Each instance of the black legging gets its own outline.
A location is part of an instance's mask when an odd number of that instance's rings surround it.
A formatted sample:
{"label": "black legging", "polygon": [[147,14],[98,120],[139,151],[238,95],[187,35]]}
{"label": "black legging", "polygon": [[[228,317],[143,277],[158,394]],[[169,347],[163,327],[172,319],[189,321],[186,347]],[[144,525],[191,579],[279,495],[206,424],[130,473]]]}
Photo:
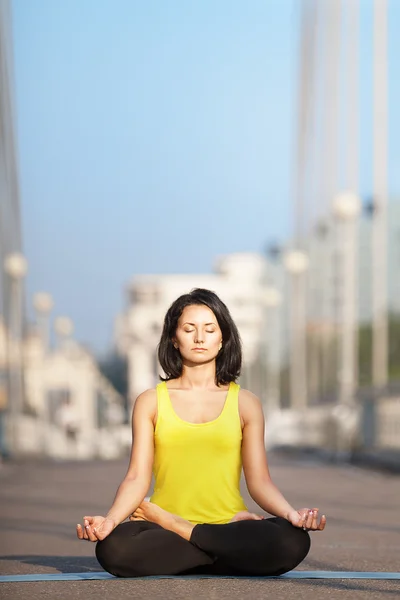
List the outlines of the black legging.
{"label": "black legging", "polygon": [[135,577],[157,575],[198,574],[231,575],[280,575],[296,567],[306,556],[310,547],[310,539],[307,532],[293,526],[283,518],[269,518],[271,519],[241,521],[219,525],[209,524],[201,524],[194,527],[190,541],[186,540],[175,533],[167,530],[156,524],[144,521],[125,522],[116,527],[110,535],[96,544],[96,555],[100,564],[105,570],[118,577]]}

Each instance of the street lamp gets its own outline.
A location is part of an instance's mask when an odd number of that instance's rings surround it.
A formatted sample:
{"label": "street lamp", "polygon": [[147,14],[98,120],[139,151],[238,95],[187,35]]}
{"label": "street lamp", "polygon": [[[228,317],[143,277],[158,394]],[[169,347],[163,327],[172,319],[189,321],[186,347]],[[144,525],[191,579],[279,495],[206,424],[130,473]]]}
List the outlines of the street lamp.
{"label": "street lamp", "polygon": [[360,199],[358,195],[350,191],[345,191],[336,195],[333,201],[333,210],[334,216],[338,218],[339,220],[348,222],[356,219],[360,213],[361,209],[361,204]]}
{"label": "street lamp", "polygon": [[23,406],[23,384],[21,344],[22,340],[23,300],[22,292],[23,288],[23,280],[27,272],[27,262],[24,256],[20,253],[14,253],[6,256],[4,262],[4,270],[10,280],[10,292],[9,315],[7,342],[7,350],[9,401],[9,411],[11,423],[11,443],[12,451],[15,456],[18,452],[19,447],[18,432],[18,421],[22,412]]}
{"label": "street lamp", "polygon": [[361,210],[361,203],[358,195],[350,191],[345,191],[337,195],[333,201],[332,210],[337,223],[338,240],[337,249],[341,249],[338,268],[341,276],[342,292],[340,299],[340,333],[339,356],[339,398],[341,404],[351,404],[354,399],[357,375],[358,350],[357,346],[358,336],[356,329],[357,325],[358,286],[357,253],[357,220]]}
{"label": "street lamp", "polygon": [[71,319],[67,317],[57,317],[54,324],[55,332],[62,338],[67,338],[71,336],[73,332],[74,326],[73,328],[73,323]]}
{"label": "street lamp", "polygon": [[263,294],[262,298],[266,309],[266,355],[265,359],[266,379],[266,408],[269,413],[280,409],[280,386],[279,382],[280,374],[280,338],[281,334],[280,321],[278,309],[282,300],[280,292],[275,287],[267,287]]}
{"label": "street lamp", "polygon": [[64,343],[72,336],[74,329],[73,321],[69,318],[64,316],[60,316],[55,319],[54,324],[54,329],[58,339],[58,346]]}
{"label": "street lamp", "polygon": [[40,330],[44,351],[46,353],[49,347],[49,316],[52,309],[54,305],[52,297],[50,294],[43,292],[39,292],[34,295],[33,301],[33,305],[36,312],[36,315]]}
{"label": "street lamp", "polygon": [[286,253],[283,258],[283,263],[285,268],[289,275],[290,283],[290,296],[289,300],[290,322],[289,342],[290,348],[290,403],[292,408],[305,408],[307,404],[307,378],[306,339],[306,293],[305,276],[309,266],[309,260],[307,255],[303,252],[299,250],[291,250]]}

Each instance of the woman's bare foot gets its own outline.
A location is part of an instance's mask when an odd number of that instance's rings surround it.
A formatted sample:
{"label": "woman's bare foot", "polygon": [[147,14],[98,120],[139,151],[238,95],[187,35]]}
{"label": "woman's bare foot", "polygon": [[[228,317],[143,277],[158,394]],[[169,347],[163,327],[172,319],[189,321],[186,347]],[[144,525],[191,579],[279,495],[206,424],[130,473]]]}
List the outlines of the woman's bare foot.
{"label": "woman's bare foot", "polygon": [[194,527],[190,522],[178,516],[168,512],[151,502],[143,501],[130,518],[131,521],[136,521],[143,520],[155,523],[166,529],[176,533],[185,539],[189,540]]}
{"label": "woman's bare foot", "polygon": [[230,522],[234,522],[246,520],[261,520],[265,519],[265,517],[258,515],[254,513],[251,513],[247,511],[243,511],[236,513],[232,519],[231,518]]}

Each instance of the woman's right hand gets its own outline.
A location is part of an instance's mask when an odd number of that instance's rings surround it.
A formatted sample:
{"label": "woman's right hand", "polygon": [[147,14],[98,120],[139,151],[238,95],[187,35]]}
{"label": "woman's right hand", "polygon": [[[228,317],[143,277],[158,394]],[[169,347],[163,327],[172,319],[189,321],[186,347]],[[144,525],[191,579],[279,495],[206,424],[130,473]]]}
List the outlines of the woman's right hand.
{"label": "woman's right hand", "polygon": [[78,539],[96,542],[105,539],[113,530],[117,525],[115,521],[109,517],[97,516],[84,516],[84,526],[78,524],[76,528]]}

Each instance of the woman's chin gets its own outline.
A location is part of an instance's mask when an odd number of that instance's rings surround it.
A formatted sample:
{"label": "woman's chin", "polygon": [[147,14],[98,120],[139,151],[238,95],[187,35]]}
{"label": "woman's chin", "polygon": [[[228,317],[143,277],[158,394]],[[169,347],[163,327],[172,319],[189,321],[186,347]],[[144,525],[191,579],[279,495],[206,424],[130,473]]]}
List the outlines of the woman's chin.
{"label": "woman's chin", "polygon": [[197,354],[191,354],[187,356],[182,356],[183,363],[188,366],[193,365],[199,365],[208,364],[214,360],[215,360],[216,356],[211,356],[208,354],[203,353],[199,353]]}

